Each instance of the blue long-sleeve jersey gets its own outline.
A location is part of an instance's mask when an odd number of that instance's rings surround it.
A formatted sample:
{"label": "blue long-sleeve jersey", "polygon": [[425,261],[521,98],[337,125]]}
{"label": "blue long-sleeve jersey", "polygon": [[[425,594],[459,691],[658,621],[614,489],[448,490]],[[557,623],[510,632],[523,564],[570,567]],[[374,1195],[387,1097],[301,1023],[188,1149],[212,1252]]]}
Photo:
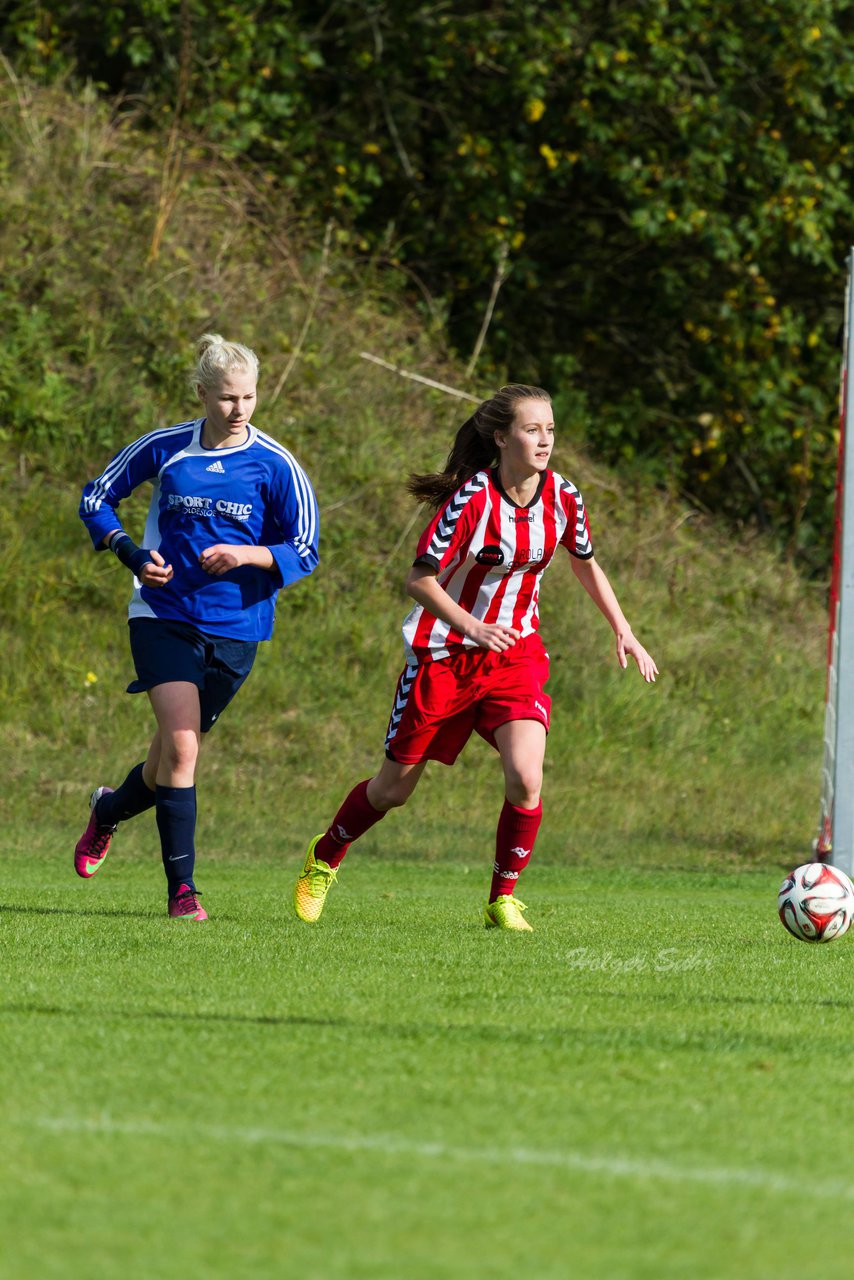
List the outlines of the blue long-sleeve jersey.
{"label": "blue long-sleeve jersey", "polygon": [[[103,537],[122,526],[117,514],[118,504],[143,482],[152,481],[153,493],[141,546],[158,550],[175,575],[164,587],[148,588],[136,580],[128,616],[173,619],[193,624],[206,633],[252,641],[270,639],[279,589],[311,573],[318,564],[319,521],[316,499],[307,476],[288,450],[250,424],[245,444],[208,450],[200,443],[204,418],[148,433],[119,452],[100,475],[84,487],[79,512],[97,550],[103,549]],[[243,565],[219,578],[203,571],[198,559],[204,550],[218,543],[266,546],[276,562],[272,571]]]}

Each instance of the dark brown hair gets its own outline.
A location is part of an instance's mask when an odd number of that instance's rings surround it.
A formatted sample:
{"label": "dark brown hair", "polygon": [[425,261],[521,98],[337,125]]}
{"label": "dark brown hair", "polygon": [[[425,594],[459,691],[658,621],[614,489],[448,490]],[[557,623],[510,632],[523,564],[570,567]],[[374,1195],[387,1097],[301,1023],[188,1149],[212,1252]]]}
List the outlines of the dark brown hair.
{"label": "dark brown hair", "polygon": [[494,432],[510,429],[520,400],[537,399],[552,403],[548,392],[540,388],[523,384],[508,384],[500,389],[493,397],[481,403],[459,429],[443,470],[436,473],[410,475],[406,488],[416,499],[437,509],[470,477],[496,461],[497,449]]}

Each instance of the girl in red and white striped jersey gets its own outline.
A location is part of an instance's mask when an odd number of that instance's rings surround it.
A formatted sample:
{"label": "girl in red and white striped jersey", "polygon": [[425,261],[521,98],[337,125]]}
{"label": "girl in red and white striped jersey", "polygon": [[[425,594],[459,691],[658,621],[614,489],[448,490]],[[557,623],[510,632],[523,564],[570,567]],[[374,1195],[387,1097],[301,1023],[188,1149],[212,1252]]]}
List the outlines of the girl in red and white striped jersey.
{"label": "girl in red and white striped jersey", "polygon": [[544,691],[550,664],[539,634],[538,597],[541,576],[560,544],[569,552],[574,574],[615,631],[617,660],[624,669],[632,657],[645,681],[654,683],[657,665],[632,633],[607,578],[594,558],[586,509],[577,487],[549,468],[555,426],[547,391],[513,383],[482,404],[459,430],[443,472],[410,478],[409,491],[437,511],[421,536],[405,586],[416,603],[402,626],[407,660],[397,686],[386,739],[386,758],[376,775],[351,790],[329,828],[311,841],[294,896],[296,913],[307,922],[317,921],[348,846],[392,809],[408,801],[429,759],[451,765],[474,730],[498,750],[504,770],[505,798],[498,822],[493,878],[485,916],[486,927],[530,930],[514,888],[530,858],[542,816],[540,792],[551,703]]}

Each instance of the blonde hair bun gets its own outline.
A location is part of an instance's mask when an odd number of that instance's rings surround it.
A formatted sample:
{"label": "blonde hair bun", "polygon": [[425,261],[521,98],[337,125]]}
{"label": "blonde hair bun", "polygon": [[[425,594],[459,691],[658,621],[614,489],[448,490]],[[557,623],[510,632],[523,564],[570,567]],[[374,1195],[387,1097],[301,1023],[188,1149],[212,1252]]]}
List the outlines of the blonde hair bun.
{"label": "blonde hair bun", "polygon": [[191,376],[192,387],[207,392],[219,385],[228,374],[236,369],[241,369],[252,374],[257,381],[260,368],[258,358],[253,350],[242,344],[230,342],[217,333],[205,333],[196,342],[197,356],[196,365]]}

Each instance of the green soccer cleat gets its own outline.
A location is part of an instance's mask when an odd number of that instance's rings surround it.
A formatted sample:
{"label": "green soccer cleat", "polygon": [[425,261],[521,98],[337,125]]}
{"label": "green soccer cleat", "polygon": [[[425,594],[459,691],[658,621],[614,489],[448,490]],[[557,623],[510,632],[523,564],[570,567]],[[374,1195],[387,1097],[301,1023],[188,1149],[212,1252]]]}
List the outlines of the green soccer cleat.
{"label": "green soccer cleat", "polygon": [[531,925],[524,919],[522,914],[527,908],[522,902],[510,895],[501,895],[487,905],[485,912],[485,927],[517,931],[533,931]]}
{"label": "green soccer cleat", "polygon": [[328,891],[331,886],[337,879],[337,871],[321,860],[315,858],[314,849],[324,833],[320,833],[312,839],[309,845],[302,872],[296,883],[294,891],[294,905],[296,913],[301,920],[312,923],[317,921],[322,913]]}

